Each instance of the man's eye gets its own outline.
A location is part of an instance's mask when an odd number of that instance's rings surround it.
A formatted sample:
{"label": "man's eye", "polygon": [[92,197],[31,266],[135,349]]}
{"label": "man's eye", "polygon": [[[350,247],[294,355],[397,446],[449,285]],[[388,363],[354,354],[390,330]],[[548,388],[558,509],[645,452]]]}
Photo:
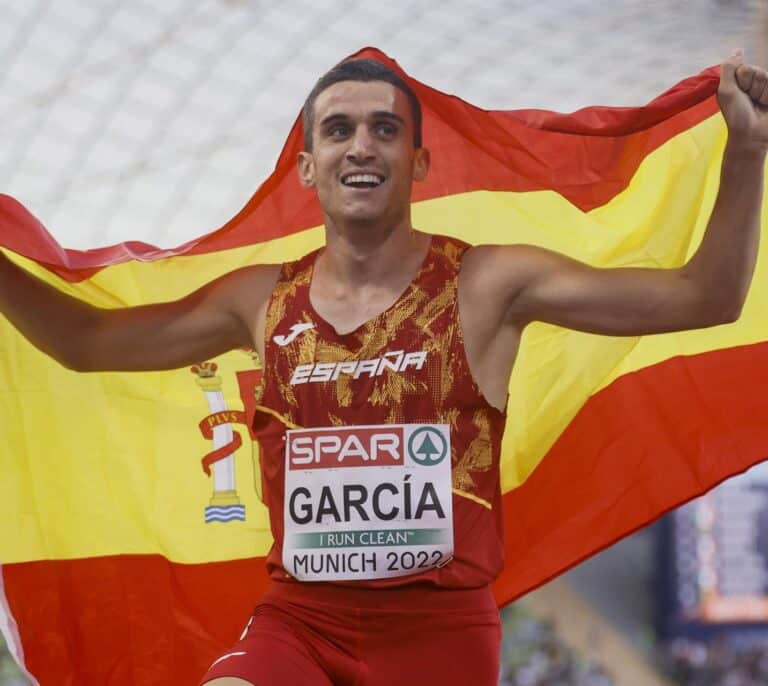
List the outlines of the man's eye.
{"label": "man's eye", "polygon": [[376,125],[375,130],[378,135],[389,137],[393,136],[396,132],[396,128],[393,124],[387,123]]}
{"label": "man's eye", "polygon": [[349,127],[345,125],[336,125],[330,128],[328,132],[331,137],[338,138],[347,136],[349,133]]}

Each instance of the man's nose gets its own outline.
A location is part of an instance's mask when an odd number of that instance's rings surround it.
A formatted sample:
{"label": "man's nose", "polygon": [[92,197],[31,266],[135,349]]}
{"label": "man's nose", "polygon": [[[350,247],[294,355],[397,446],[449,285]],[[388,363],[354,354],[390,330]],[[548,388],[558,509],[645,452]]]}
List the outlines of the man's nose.
{"label": "man's nose", "polygon": [[366,126],[362,126],[357,127],[353,136],[350,140],[350,145],[347,154],[347,158],[351,161],[358,162],[371,159],[375,156],[373,144],[373,140]]}

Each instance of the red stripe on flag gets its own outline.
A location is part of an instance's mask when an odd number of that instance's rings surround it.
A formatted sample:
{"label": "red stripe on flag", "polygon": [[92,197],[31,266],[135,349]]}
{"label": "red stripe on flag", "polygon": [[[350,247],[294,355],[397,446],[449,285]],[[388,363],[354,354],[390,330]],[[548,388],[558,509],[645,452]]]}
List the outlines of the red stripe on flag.
{"label": "red stripe on flag", "polygon": [[503,604],[546,581],[657,518],[661,514],[706,491],[732,475],[768,458],[768,394],[754,391],[755,379],[768,378],[768,342],[675,358],[621,377],[587,402],[524,484],[504,496],[505,568],[495,587],[498,601]]}
{"label": "red stripe on flag", "polygon": [[[424,104],[424,143],[432,151],[433,167],[426,182],[414,185],[414,202],[478,190],[527,192],[541,190],[554,190],[585,211],[606,203],[626,187],[643,159],[671,138],[705,120],[719,109],[714,96],[718,80],[718,69],[712,68],[682,82],[642,108],[589,107],[572,114],[559,114],[541,110],[485,111],[407,77]],[[161,249],[136,241],[88,251],[63,250],[35,219],[9,197],[0,195],[0,244],[43,264],[67,280],[80,281],[106,266],[134,259],[149,261],[178,255],[204,254],[282,237],[322,223],[322,213],[314,193],[300,186],[295,169],[296,154],[303,149],[301,123],[296,120],[273,172],[239,213],[221,229],[174,249]],[[392,59],[369,47],[354,56],[373,57],[404,73]]]}
{"label": "red stripe on flag", "polygon": [[2,567],[9,606],[17,621],[28,670],[45,686],[195,686],[214,659],[225,652],[237,640],[267,582],[264,558],[195,565],[174,564],[157,555],[122,556],[9,564]]}

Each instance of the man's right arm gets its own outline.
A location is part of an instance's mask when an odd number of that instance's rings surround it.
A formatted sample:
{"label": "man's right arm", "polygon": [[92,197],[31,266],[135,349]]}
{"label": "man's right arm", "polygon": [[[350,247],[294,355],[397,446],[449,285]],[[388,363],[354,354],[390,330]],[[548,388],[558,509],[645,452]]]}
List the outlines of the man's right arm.
{"label": "man's right arm", "polygon": [[117,309],[97,308],[61,292],[22,270],[0,253],[0,312],[35,346],[67,367],[79,371],[132,371],[172,369],[202,361],[239,347],[261,347],[264,313],[279,270],[278,264],[243,268],[219,278],[177,301]]}

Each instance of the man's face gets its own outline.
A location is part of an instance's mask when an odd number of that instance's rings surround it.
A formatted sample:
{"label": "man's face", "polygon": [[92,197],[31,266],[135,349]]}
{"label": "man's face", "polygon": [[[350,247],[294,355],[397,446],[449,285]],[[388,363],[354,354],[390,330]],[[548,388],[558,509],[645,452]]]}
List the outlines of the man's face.
{"label": "man's face", "polygon": [[413,120],[408,100],[404,93],[389,83],[376,81],[368,82],[344,81],[331,86],[319,94],[314,105],[313,150],[300,154],[298,164],[301,181],[307,187],[315,187],[324,212],[332,221],[397,222],[408,216],[412,181],[425,178],[429,164],[429,156],[427,150],[414,148]]}

